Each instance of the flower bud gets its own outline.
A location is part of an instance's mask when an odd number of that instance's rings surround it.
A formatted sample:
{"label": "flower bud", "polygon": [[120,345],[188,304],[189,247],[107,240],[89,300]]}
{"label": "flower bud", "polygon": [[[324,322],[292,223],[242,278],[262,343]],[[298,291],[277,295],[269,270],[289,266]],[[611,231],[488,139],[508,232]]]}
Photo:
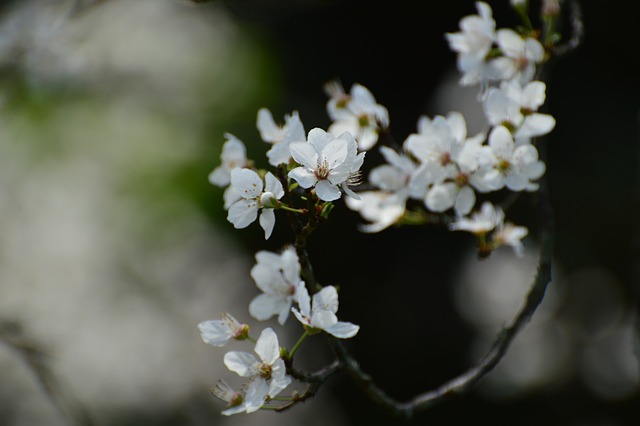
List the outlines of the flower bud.
{"label": "flower bud", "polygon": [[542,7],[542,15],[546,17],[553,17],[559,15],[560,11],[560,5],[558,0],[544,0]]}
{"label": "flower bud", "polygon": [[273,193],[269,192],[265,192],[261,195],[260,200],[260,204],[261,204],[263,208],[275,208],[279,207],[279,202]]}

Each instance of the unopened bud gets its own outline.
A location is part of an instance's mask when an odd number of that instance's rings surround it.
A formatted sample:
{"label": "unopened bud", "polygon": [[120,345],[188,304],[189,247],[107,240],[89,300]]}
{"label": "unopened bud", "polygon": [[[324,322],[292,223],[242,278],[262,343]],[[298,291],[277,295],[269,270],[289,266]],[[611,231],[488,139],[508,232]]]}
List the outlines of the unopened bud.
{"label": "unopened bud", "polygon": [[245,340],[248,338],[250,329],[248,324],[242,324],[237,330],[234,335],[233,338],[236,340]]}
{"label": "unopened bud", "polygon": [[544,0],[542,7],[542,15],[546,17],[551,17],[559,15],[560,11],[560,7],[559,0]]}
{"label": "unopened bud", "polygon": [[266,192],[261,195],[260,200],[260,204],[261,204],[263,208],[276,208],[279,206],[279,202],[273,193],[269,192]]}

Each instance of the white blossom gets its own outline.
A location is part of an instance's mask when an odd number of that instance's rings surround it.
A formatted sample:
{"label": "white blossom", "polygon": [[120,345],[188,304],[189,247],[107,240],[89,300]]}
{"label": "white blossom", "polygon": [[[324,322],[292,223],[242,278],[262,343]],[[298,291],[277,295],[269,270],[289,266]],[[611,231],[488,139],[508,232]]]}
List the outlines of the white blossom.
{"label": "white blossom", "polygon": [[258,357],[257,359],[253,354],[240,351],[231,351],[226,353],[224,357],[224,362],[228,369],[243,377],[248,378],[256,382],[262,382],[268,384],[268,391],[266,395],[271,398],[275,397],[291,383],[292,379],[286,373],[286,368],[283,360],[280,356],[280,348],[276,333],[270,328],[266,328],[261,333],[256,343],[254,350]]}
{"label": "white blossom", "polygon": [[304,326],[316,329],[323,330],[332,335],[339,338],[349,338],[355,336],[359,330],[359,326],[353,324],[349,322],[344,322],[338,321],[336,314],[338,309],[338,295],[334,286],[326,286],[320,291],[314,294],[312,299],[311,299],[305,286],[299,286],[297,295],[299,310],[292,306],[292,311],[296,317]]}
{"label": "white blossom", "polygon": [[322,201],[332,201],[341,197],[340,187],[350,197],[358,198],[357,194],[348,188],[348,185],[353,183],[353,179],[359,175],[359,170],[364,160],[364,152],[358,154],[356,141],[350,133],[346,132],[337,137],[335,137],[319,128],[314,128],[308,133],[308,142],[291,144],[291,153],[295,161],[302,166],[289,171],[289,177],[294,178],[302,188],[315,187],[316,194]]}
{"label": "white blossom", "polygon": [[369,183],[385,191],[396,193],[403,193],[408,192],[408,188],[411,177],[417,168],[417,164],[407,155],[403,153],[399,153],[388,147],[382,146],[379,150],[387,163],[374,167],[369,174]]}
{"label": "white blossom", "polygon": [[346,198],[345,203],[349,209],[359,212],[362,218],[372,223],[358,225],[359,230],[366,233],[374,233],[379,232],[391,226],[399,221],[402,217],[406,209],[406,197],[399,196],[399,194],[382,191],[365,191],[359,193],[360,199]]}
{"label": "white blossom", "polygon": [[252,268],[250,273],[259,288],[263,293],[255,297],[249,305],[249,313],[258,320],[266,320],[277,314],[279,323],[283,325],[288,317],[299,286],[304,286],[304,282],[300,278],[300,266],[298,257],[295,250],[292,246],[288,246],[281,254],[265,251],[259,251],[255,256],[257,263]]}
{"label": "white blossom", "polygon": [[260,217],[259,222],[265,233],[265,239],[269,238],[273,230],[275,223],[275,214],[271,205],[266,205],[265,200],[274,203],[284,195],[284,190],[281,183],[271,172],[267,172],[264,183],[258,174],[254,171],[250,169],[238,169],[231,170],[231,190],[237,199],[229,206],[227,220],[232,223],[236,229],[242,229],[254,222],[258,214],[258,210],[262,210]]}
{"label": "white blossom", "polygon": [[233,316],[228,313],[224,313],[221,319],[204,321],[198,324],[202,340],[206,343],[215,346],[223,346],[232,338],[239,340],[246,338],[248,331],[248,325],[239,323]]}
{"label": "white blossom", "polygon": [[496,25],[493,19],[491,6],[484,2],[475,2],[478,14],[465,16],[460,20],[459,27],[461,31],[453,33],[446,33],[445,36],[451,49],[458,53],[457,60],[457,68],[463,73],[459,84],[466,86],[497,79],[502,73],[497,66],[501,63],[492,61],[487,62],[486,59],[496,39],[495,29]]}
{"label": "white blossom", "polygon": [[212,389],[212,393],[218,398],[227,403],[227,409],[222,411],[222,414],[227,416],[243,412],[250,413],[254,412],[264,405],[268,391],[268,386],[264,380],[251,380],[247,387],[246,396],[240,392],[235,390],[223,380],[220,380],[216,386]]}
{"label": "white blossom", "polygon": [[291,158],[290,147],[291,142],[302,142],[306,141],[304,127],[296,110],[291,115],[285,115],[285,123],[282,127],[276,124],[272,114],[267,108],[262,108],[258,111],[257,122],[257,127],[263,141],[273,144],[272,148],[266,153],[270,164],[274,166],[281,164],[288,164]]}
{"label": "white blossom", "polygon": [[512,247],[516,255],[520,257],[524,256],[524,247],[521,240],[528,234],[528,228],[504,222],[505,217],[504,212],[500,207],[495,207],[491,202],[484,202],[479,212],[473,213],[471,217],[460,217],[449,225],[449,229],[453,231],[466,231],[481,237],[491,233],[490,240],[491,246],[490,250],[495,249],[503,245],[508,245]]}
{"label": "white blossom", "polygon": [[538,184],[530,181],[540,178],[545,173],[545,164],[538,159],[538,154],[537,150],[533,145],[529,144],[516,145],[511,134],[507,128],[503,126],[497,126],[491,132],[489,136],[489,145],[495,155],[496,161],[495,165],[499,179],[498,182],[498,187],[504,186],[513,191],[533,191],[538,189]]}
{"label": "white blossom", "polygon": [[466,123],[461,113],[453,112],[445,116],[436,116],[432,120],[425,116],[420,117],[418,124],[418,133],[410,135],[405,141],[404,148],[414,155],[421,163],[412,176],[410,184],[410,193],[413,198],[424,198],[424,203],[429,210],[436,212],[443,212],[453,207],[458,215],[466,215],[475,205],[475,193],[473,188],[485,192],[493,188],[485,180],[486,175],[480,172],[491,163],[491,156],[488,147],[481,145],[485,135],[479,134],[467,139]]}
{"label": "white blossom", "polygon": [[508,80],[516,80],[523,84],[531,81],[535,75],[536,65],[542,62],[545,53],[542,44],[537,40],[531,37],[524,37],[517,33],[511,29],[502,29],[497,31],[496,36],[496,43],[504,55],[504,58],[508,59],[507,66],[503,68],[504,74],[501,79]]}
{"label": "white blossom", "polygon": [[524,247],[521,240],[529,233],[526,227],[518,226],[511,223],[504,223],[500,222],[496,230],[492,235],[492,240],[497,246],[504,245],[508,245],[512,247],[516,255],[520,257],[524,256]]}
{"label": "white blossom", "polygon": [[221,187],[226,187],[230,182],[230,174],[233,169],[245,167],[248,163],[246,155],[246,149],[243,143],[236,137],[229,133],[225,133],[226,140],[222,147],[221,158],[221,164],[217,167],[209,174],[208,179],[211,184]]}
{"label": "white blossom", "polygon": [[529,143],[531,138],[548,134],[555,126],[555,119],[550,115],[536,112],[545,100],[546,83],[539,81],[532,81],[523,86],[514,80],[506,82],[502,82],[499,88],[490,88],[483,106],[485,114],[490,124],[494,126],[503,124],[513,128],[516,144]]}
{"label": "white blossom", "polygon": [[474,213],[469,217],[463,216],[458,218],[448,226],[450,230],[454,231],[463,230],[478,235],[483,235],[495,229],[504,219],[504,212],[500,207],[496,208],[491,202],[483,202],[480,211]]}
{"label": "white blossom", "polygon": [[345,132],[351,133],[357,141],[359,150],[364,151],[369,150],[377,143],[380,129],[388,126],[389,118],[387,108],[377,103],[371,92],[365,87],[357,83],[352,86],[349,94],[345,93],[341,85],[336,80],[325,85],[325,91],[330,97],[327,103],[327,113],[333,122],[327,131],[334,135],[339,135]]}

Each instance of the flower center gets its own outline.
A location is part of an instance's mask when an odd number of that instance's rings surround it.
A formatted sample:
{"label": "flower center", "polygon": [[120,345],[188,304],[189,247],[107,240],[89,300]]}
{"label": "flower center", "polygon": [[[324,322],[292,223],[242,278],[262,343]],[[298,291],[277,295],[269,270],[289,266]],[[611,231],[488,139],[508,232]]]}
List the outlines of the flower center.
{"label": "flower center", "polygon": [[445,152],[441,154],[440,159],[439,159],[442,166],[444,166],[448,165],[451,161],[451,156],[449,152]]}
{"label": "flower center", "polygon": [[349,95],[345,94],[344,93],[336,102],[336,107],[339,109],[346,108],[351,98]]}
{"label": "flower center", "polygon": [[370,119],[368,115],[366,114],[362,114],[358,116],[358,122],[360,127],[363,128],[370,126]]}
{"label": "flower center", "polygon": [[263,363],[258,366],[258,375],[266,380],[270,380],[272,373],[272,366],[266,363]]}
{"label": "flower center", "polygon": [[500,160],[497,166],[498,170],[503,173],[509,170],[511,166],[510,162],[507,160],[503,159],[501,160]]}
{"label": "flower center", "polygon": [[459,173],[455,178],[455,182],[458,187],[462,187],[467,186],[469,182],[469,178],[467,174],[463,173]]}
{"label": "flower center", "polygon": [[322,180],[327,179],[330,173],[330,171],[326,159],[323,159],[322,163],[318,162],[318,166],[316,170],[315,171],[315,175],[318,180]]}
{"label": "flower center", "polygon": [[516,67],[519,71],[522,71],[527,68],[529,61],[527,57],[525,56],[520,56],[516,59],[515,63]]}

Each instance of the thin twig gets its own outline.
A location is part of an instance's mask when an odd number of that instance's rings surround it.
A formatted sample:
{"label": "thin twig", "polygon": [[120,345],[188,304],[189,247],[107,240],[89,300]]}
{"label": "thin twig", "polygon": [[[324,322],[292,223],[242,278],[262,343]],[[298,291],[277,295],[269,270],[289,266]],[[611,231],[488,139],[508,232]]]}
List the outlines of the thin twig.
{"label": "thin twig", "polygon": [[295,405],[308,399],[314,397],[321,385],[330,377],[343,369],[343,363],[339,360],[334,360],[332,363],[313,373],[307,373],[297,369],[290,365],[287,366],[287,372],[293,377],[303,382],[307,383],[307,387],[303,393],[298,395],[291,401],[275,409],[275,411],[282,412],[291,408]]}
{"label": "thin twig", "polygon": [[47,362],[47,355],[30,339],[23,332],[20,325],[12,321],[0,320],[0,340],[13,349],[33,374],[46,396],[58,410],[64,418],[68,420],[71,425],[82,426],[91,426],[93,423],[84,409],[76,402],[72,403],[69,398],[65,396],[61,385]]}
{"label": "thin twig", "polygon": [[425,410],[466,392],[492,370],[504,356],[508,348],[517,334],[530,320],[543,299],[548,285],[551,280],[551,262],[553,247],[553,220],[547,188],[545,183],[541,181],[538,209],[540,213],[541,229],[541,248],[537,275],[527,296],[526,302],[516,317],[512,320],[511,324],[500,332],[491,348],[476,364],[460,375],[432,390],[420,394],[407,401],[399,401],[392,398],[376,385],[371,377],[361,369],[358,363],[348,352],[343,342],[336,339],[332,340],[337,355],[344,364],[346,370],[354,381],[359,384],[371,399],[396,416],[410,418],[417,412]]}
{"label": "thin twig", "polygon": [[571,37],[566,43],[555,46],[552,50],[554,56],[561,56],[577,48],[582,42],[584,35],[584,28],[582,14],[582,10],[578,0],[571,0],[569,3],[569,20],[572,28]]}

